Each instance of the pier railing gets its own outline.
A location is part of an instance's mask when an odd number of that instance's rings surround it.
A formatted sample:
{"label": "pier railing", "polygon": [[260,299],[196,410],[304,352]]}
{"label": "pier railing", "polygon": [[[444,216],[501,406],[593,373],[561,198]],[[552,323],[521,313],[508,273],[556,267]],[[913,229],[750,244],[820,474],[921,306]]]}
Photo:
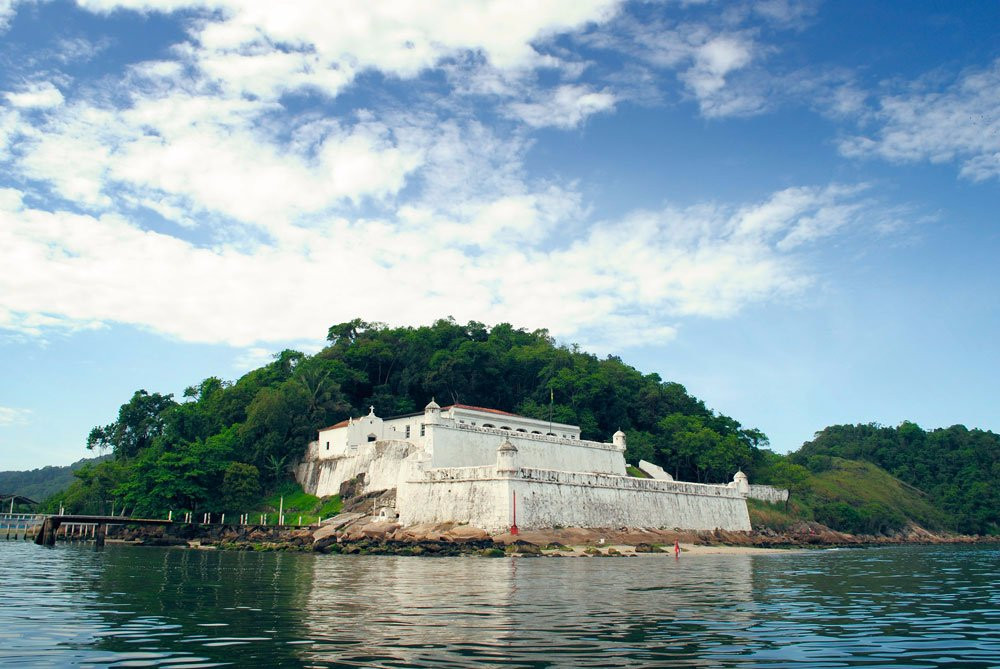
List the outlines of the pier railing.
{"label": "pier railing", "polygon": [[14,513],[0,513],[0,537],[6,540],[25,540],[31,537],[33,538],[44,521],[45,516],[40,514]]}

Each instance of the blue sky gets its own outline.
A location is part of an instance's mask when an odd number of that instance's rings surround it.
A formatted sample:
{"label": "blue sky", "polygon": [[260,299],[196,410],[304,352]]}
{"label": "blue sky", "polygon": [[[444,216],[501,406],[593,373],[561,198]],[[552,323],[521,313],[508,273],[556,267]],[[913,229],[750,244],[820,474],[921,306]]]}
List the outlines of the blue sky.
{"label": "blue sky", "polygon": [[913,420],[928,428],[958,423],[1000,430],[995,399],[1000,394],[998,232],[1000,164],[1000,5],[993,2],[642,2],[237,2],[233,0],[0,0],[0,470],[66,464],[82,457],[89,428],[112,421],[119,407],[137,388],[176,393],[210,375],[234,379],[285,347],[317,351],[330,324],[355,318],[418,326],[443,317],[548,329],[558,338],[683,383],[707,404],[769,434],[773,449],[787,453],[829,423]]}

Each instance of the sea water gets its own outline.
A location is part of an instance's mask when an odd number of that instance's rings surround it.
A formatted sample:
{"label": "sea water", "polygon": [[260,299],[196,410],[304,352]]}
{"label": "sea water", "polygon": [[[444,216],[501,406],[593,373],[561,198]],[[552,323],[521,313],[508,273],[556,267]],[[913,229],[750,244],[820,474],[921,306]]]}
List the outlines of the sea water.
{"label": "sea water", "polygon": [[20,542],[0,542],[0,666],[302,666],[459,667],[472,665],[516,667],[701,666],[805,666],[1000,667],[1000,549],[997,545],[880,547],[751,555],[662,555],[627,558],[519,558],[355,556],[243,552],[109,545],[99,551],[87,544],[42,547]]}

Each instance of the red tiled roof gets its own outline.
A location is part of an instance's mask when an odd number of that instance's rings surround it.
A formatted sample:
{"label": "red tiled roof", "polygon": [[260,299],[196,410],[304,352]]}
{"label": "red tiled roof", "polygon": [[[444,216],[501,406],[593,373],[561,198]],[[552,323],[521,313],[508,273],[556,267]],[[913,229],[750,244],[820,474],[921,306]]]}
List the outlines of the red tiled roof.
{"label": "red tiled roof", "polygon": [[344,427],[348,425],[351,419],[346,419],[338,423],[327,427],[319,428],[319,432],[323,431],[337,428]]}
{"label": "red tiled roof", "polygon": [[514,417],[520,417],[519,415],[505,411],[495,409],[462,404],[454,404],[442,408],[445,410],[452,408],[457,408],[477,411]]}

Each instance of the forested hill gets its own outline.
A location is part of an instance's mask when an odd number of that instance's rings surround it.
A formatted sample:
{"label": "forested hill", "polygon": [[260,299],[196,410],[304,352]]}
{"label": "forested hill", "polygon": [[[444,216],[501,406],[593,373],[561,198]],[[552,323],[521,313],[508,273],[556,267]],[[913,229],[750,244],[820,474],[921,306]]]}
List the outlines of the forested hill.
{"label": "forested hill", "polygon": [[745,428],[735,419],[713,412],[680,385],[636,370],[616,357],[599,358],[574,347],[558,346],[545,330],[528,332],[503,323],[490,328],[474,321],[464,325],[446,319],[424,327],[391,327],[355,320],[330,327],[327,348],[312,356],[286,349],[273,362],[231,383],[212,377],[186,390],[182,399],[140,389],[121,409],[115,422],[92,430],[87,446],[113,452],[114,460],[83,471],[78,482],[60,501],[73,511],[92,510],[111,498],[140,514],[158,514],[168,510],[235,511],[256,493],[287,478],[289,465],[298,459],[319,428],[352,415],[363,415],[371,404],[382,417],[418,411],[434,396],[441,403],[462,403],[490,407],[538,418],[581,425],[584,438],[606,441],[619,427],[628,433],[628,460],[653,460],[684,480],[720,482],[730,480],[737,468],[751,469],[767,439],[759,430]]}
{"label": "forested hill", "polygon": [[1000,435],[959,425],[926,431],[910,421],[895,427],[886,427],[874,424],[842,425],[830,426],[815,435],[814,440],[806,443],[789,458],[817,473],[829,467],[831,457],[871,462],[927,494],[931,502],[949,515],[955,528],[962,532],[978,534],[997,533],[1000,528]]}
{"label": "forested hill", "polygon": [[68,466],[48,466],[32,470],[16,471],[0,471],[0,492],[18,494],[36,501],[41,501],[52,495],[62,491],[69,487],[75,479],[74,472],[89,464],[95,464],[105,458],[91,458],[80,460]]}

